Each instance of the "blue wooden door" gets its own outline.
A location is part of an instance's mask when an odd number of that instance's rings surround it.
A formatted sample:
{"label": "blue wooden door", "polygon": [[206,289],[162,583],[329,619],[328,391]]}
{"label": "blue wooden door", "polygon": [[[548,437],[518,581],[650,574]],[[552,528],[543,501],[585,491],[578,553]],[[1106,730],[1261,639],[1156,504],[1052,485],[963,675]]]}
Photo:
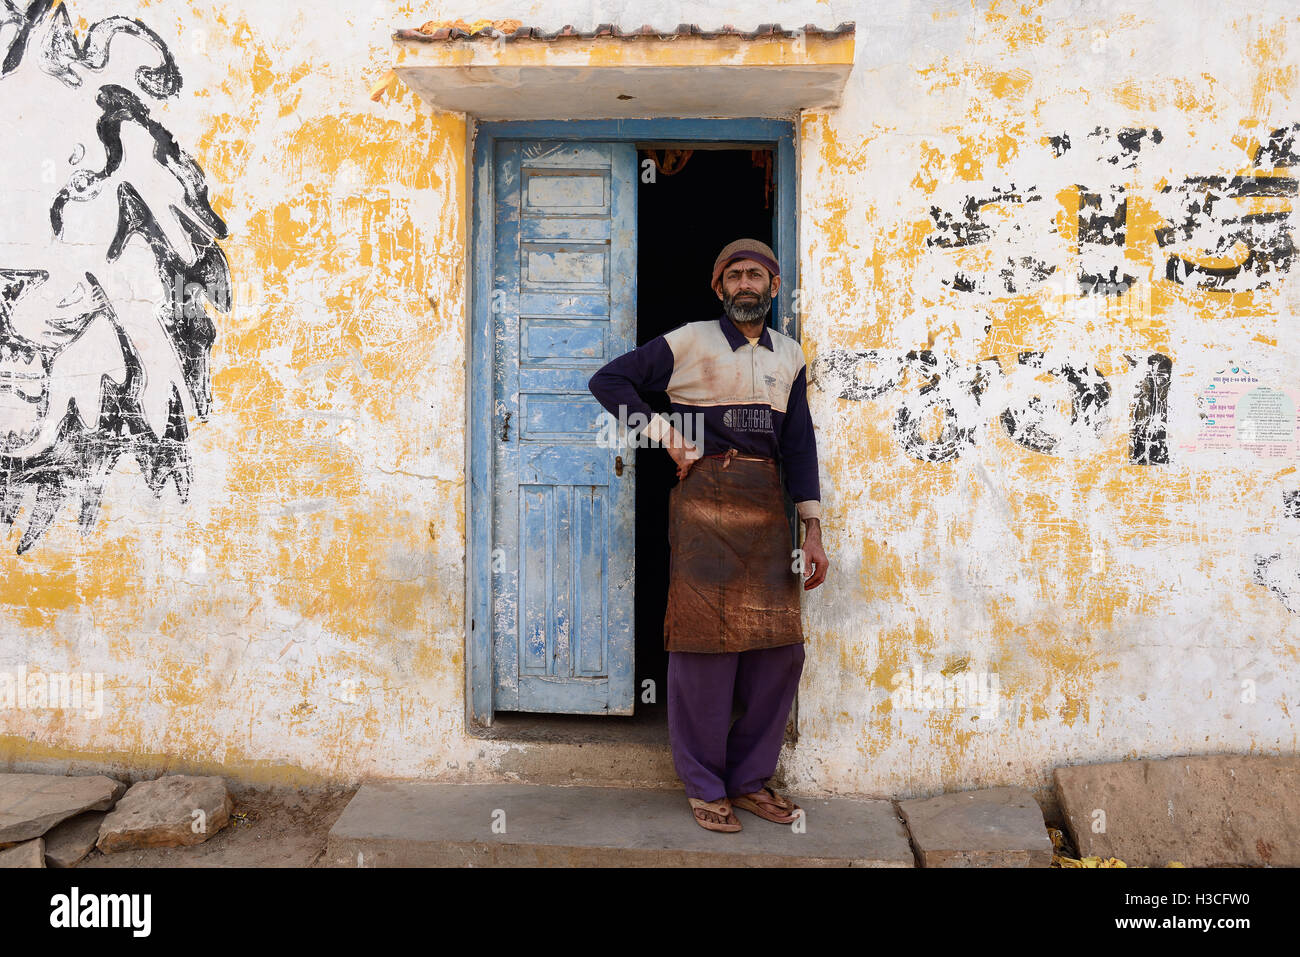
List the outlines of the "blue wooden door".
{"label": "blue wooden door", "polygon": [[636,151],[632,144],[547,141],[497,141],[494,168],[495,222],[492,310],[494,335],[494,449],[492,610],[494,662],[493,709],[544,712],[627,714],[633,713],[634,485],[629,450],[597,444],[603,410],[587,390],[588,377],[612,358],[635,347],[635,253]]}

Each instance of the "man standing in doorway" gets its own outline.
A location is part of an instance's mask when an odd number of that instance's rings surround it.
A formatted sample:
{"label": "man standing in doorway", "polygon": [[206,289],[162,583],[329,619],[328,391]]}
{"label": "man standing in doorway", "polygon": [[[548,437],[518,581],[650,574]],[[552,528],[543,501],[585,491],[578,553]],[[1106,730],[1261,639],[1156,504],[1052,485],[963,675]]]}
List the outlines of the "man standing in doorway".
{"label": "man standing in doorway", "polygon": [[[650,420],[645,434],[664,445],[677,466],[678,485],[670,492],[669,539],[671,553],[664,644],[669,653],[668,690],[669,733],[675,763],[697,823],[710,831],[740,831],[735,806],[782,825],[796,820],[797,805],[765,785],[774,771],[804,660],[799,594],[824,582],[829,565],[821,543],[820,494],[815,437],[807,403],[806,366],[801,345],[763,322],[781,283],[774,251],[757,240],[741,239],[726,246],[715,260],[711,282],[725,313],[716,321],[687,323],[608,363],[589,379],[589,389],[605,408],[625,424],[634,412]],[[680,422],[703,416],[703,448],[692,444],[662,415],[653,414],[640,392],[666,391]],[[780,468],[805,530],[802,551],[792,553]],[[731,724],[733,701],[744,713]]]}

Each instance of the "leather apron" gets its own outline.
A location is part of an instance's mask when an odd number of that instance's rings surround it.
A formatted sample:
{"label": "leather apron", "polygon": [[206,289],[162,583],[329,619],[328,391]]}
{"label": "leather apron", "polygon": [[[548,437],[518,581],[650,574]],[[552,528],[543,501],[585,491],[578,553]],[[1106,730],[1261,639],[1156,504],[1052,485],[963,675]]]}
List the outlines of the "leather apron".
{"label": "leather apron", "polygon": [[804,643],[799,610],[803,576],[794,571],[794,549],[778,465],[773,459],[737,454],[733,451],[701,458],[669,494],[669,543],[671,548],[667,605],[664,630],[666,651],[731,653]]}

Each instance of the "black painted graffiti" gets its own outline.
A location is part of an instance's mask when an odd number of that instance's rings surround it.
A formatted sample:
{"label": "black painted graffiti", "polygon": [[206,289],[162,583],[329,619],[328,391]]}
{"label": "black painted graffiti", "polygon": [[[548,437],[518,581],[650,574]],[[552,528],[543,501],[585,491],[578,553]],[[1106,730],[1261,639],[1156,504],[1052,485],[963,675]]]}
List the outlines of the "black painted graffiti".
{"label": "black painted graffiti", "polygon": [[1297,141],[1300,136],[1300,122],[1284,128],[1273,131],[1268,142],[1260,147],[1253,158],[1254,166],[1261,169],[1278,168],[1286,168],[1300,166],[1300,155],[1297,151]]}
{"label": "black painted graffiti", "polygon": [[1169,453],[1167,429],[1168,415],[1168,397],[1172,373],[1172,361],[1162,354],[1153,354],[1147,357],[1147,367],[1140,381],[1134,408],[1130,447],[1130,458],[1134,463],[1149,465],[1169,463]]}
{"label": "black painted graffiti", "polygon": [[1281,552],[1277,552],[1267,556],[1257,554],[1254,559],[1255,565],[1253,579],[1254,583],[1265,587],[1279,599],[1289,612],[1300,615],[1300,574],[1293,563],[1286,562]]}
{"label": "black painted graffiti", "polygon": [[1283,492],[1283,511],[1284,517],[1294,519],[1300,519],[1300,490],[1291,490]]}
{"label": "black painted graffiti", "polygon": [[[894,436],[905,453],[920,461],[935,463],[952,462],[976,443],[981,422],[989,416],[983,405],[993,383],[1005,375],[997,358],[964,365],[951,357],[920,349],[901,353],[882,350],[851,351],[835,349],[818,355],[811,364],[812,382],[837,397],[855,401],[876,400],[900,389],[910,374],[920,383],[918,390],[901,395],[893,420]],[[1039,393],[1012,402],[997,412],[996,420],[1011,440],[1030,451],[1058,456],[1071,433],[1099,436],[1108,424],[1112,390],[1110,382],[1094,367],[1064,363],[1047,366],[1042,352],[1021,352],[1016,359],[1019,366],[1044,373],[1067,387],[1070,407],[1068,415],[1056,414]],[[1167,429],[1169,380],[1172,364],[1166,355],[1152,354],[1136,391],[1130,418],[1130,460],[1138,464],[1166,464],[1169,460]],[[1136,368],[1139,360],[1128,360]]]}
{"label": "black painted graffiti", "polygon": [[[974,443],[978,424],[962,413],[961,404],[963,396],[979,397],[986,382],[978,371],[968,376],[955,376],[953,366],[928,350],[907,352],[904,356],[899,375],[908,368],[917,373],[924,383],[916,394],[905,397],[895,414],[894,428],[895,436],[909,454],[926,461],[943,462],[955,460],[966,447]],[[927,423],[937,413],[940,420],[939,434],[933,438],[926,437],[924,433]]]}
{"label": "black painted graffiti", "polygon": [[[1062,364],[1048,370],[1051,375],[1060,377],[1069,383],[1071,396],[1070,428],[1085,427],[1097,433],[1102,431],[1107,423],[1111,386],[1097,370]],[[1021,446],[1046,454],[1055,454],[1065,436],[1046,428],[1048,413],[1042,396],[1036,394],[1031,396],[1021,405],[1009,407],[1001,412],[1000,421],[1009,436]],[[1042,369],[1044,357],[1042,352],[1021,352],[1018,357],[1018,362],[1031,368]]]}
{"label": "black painted graffiti", "polygon": [[987,196],[977,198],[972,196],[962,205],[959,215],[932,206],[930,212],[935,224],[935,235],[926,239],[929,245],[951,248],[975,245],[989,240],[991,236],[991,227],[980,215],[985,208],[998,203],[1023,203],[1042,200],[1032,190],[1025,193],[1018,192],[1013,185],[1006,190],[995,189]]}
{"label": "black painted graffiti", "polygon": [[[930,351],[848,350],[836,349],[819,354],[810,366],[810,381],[836,397],[856,401],[876,401],[898,392],[912,380],[919,388],[900,397],[891,424],[895,439],[906,454],[923,463],[952,463],[978,442],[979,429],[988,414],[983,406],[994,382],[1004,374],[999,360],[991,357],[969,365]],[[1113,387],[1096,368],[1064,362],[1049,365],[1041,352],[1021,352],[1017,357],[1017,367],[1040,372],[1066,385],[1070,403],[1069,417],[1052,413],[1048,400],[1036,391],[1010,403],[996,414],[996,421],[1013,442],[1036,453],[1059,456],[1071,432],[1100,436],[1108,423]],[[1168,356],[1153,352],[1142,362],[1129,356],[1131,367],[1139,370],[1129,420],[1129,461],[1141,465],[1169,465],[1168,422],[1172,362]],[[1300,561],[1281,552],[1254,555],[1254,582],[1269,589],[1291,613],[1300,614]],[[1300,490],[1287,490],[1282,495],[1283,517],[1300,521]]]}
{"label": "black painted graffiti", "polygon": [[[1252,158],[1253,172],[1245,176],[1187,176],[1182,182],[1163,187],[1158,198],[1165,222],[1154,230],[1162,261],[1152,268],[1152,279],[1200,289],[1250,290],[1271,286],[1292,268],[1296,255],[1293,230],[1298,179],[1276,172],[1300,165],[1297,152],[1300,124],[1275,130]],[[1137,278],[1121,270],[1127,241],[1128,198],[1123,185],[1094,186],[1078,184],[1077,249],[1080,259],[1079,294],[1121,295],[1136,284]],[[1013,185],[1005,189],[993,187],[966,196],[949,209],[935,204],[929,209],[935,232],[925,240],[930,248],[951,250],[996,243],[999,238],[985,214],[994,207],[1027,209],[1027,204],[1040,198],[1035,184],[1018,189]],[[1056,268],[1037,256],[992,245],[994,263],[984,276],[959,271],[940,280],[959,292],[987,294],[1025,292],[1051,275]],[[1088,135],[1102,160],[1121,169],[1135,169],[1142,149],[1165,141],[1159,129],[1096,129]],[[1072,148],[1068,134],[1046,138],[1053,156],[1060,158]],[[1023,227],[1014,222],[1002,238],[1013,238]],[[1273,200],[1272,208],[1258,209],[1260,200]],[[1055,231],[1045,218],[1040,228]]]}
{"label": "black painted graffiti", "polygon": [[[936,232],[925,240],[928,246],[951,249],[975,246],[989,242],[993,236],[993,228],[987,218],[989,210],[996,206],[1009,206],[1042,201],[1042,196],[1033,188],[1019,192],[1012,184],[1007,190],[995,189],[980,197],[968,197],[957,213],[943,210],[936,206],[931,206],[930,213]],[[1049,276],[1056,268],[1032,255],[1008,255],[997,272],[998,285],[1008,293],[1021,292]],[[959,271],[940,281],[961,292],[990,291],[980,277]],[[1012,231],[1020,232],[1020,224],[1011,224]]]}
{"label": "black painted graffiti", "polygon": [[[1269,555],[1255,554],[1253,583],[1266,587],[1291,613],[1300,615],[1300,562],[1293,558],[1286,558],[1280,550]],[[1285,519],[1300,519],[1300,490],[1285,490],[1282,494],[1282,512]]]}
{"label": "black painted graffiti", "polygon": [[[48,530],[67,501],[76,503],[83,533],[95,523],[105,482],[121,457],[133,456],[147,486],[159,497],[169,481],[184,502],[192,482],[188,419],[206,419],[212,403],[209,359],[216,331],[207,309],[230,311],[229,265],[217,241],[227,235],[226,225],[212,208],[203,171],[150,112],[148,102],[176,95],[183,79],[164,40],[139,21],[115,16],[92,24],[80,40],[64,5],[38,0],[21,11],[8,0],[0,0],[0,37],[11,38],[3,54],[0,78],[17,95],[46,107],[43,120],[30,124],[23,150],[7,149],[0,161],[6,214],[0,218],[0,519],[12,526],[27,503],[27,520],[17,550],[24,553]],[[95,83],[94,73],[104,71],[120,82]],[[124,58],[138,55],[144,44],[149,62]],[[75,168],[60,174],[55,161]],[[114,44],[123,34],[136,42]]]}
{"label": "black painted graffiti", "polygon": [[1116,295],[1132,286],[1136,279],[1126,273],[1120,274],[1118,265],[1106,263],[1106,247],[1122,250],[1126,240],[1127,202],[1123,187],[1115,187],[1103,193],[1094,192],[1079,186],[1078,239],[1081,262],[1079,277],[1080,293],[1085,294]]}
{"label": "black painted graffiti", "polygon": [[1165,187],[1164,193],[1176,193],[1181,217],[1175,223],[1156,229],[1156,239],[1161,248],[1201,237],[1197,242],[1203,249],[1204,258],[1238,260],[1225,265],[1201,263],[1180,253],[1171,254],[1166,261],[1165,278],[1182,285],[1193,285],[1209,289],[1221,288],[1244,273],[1251,278],[1247,288],[1261,288],[1271,284],[1276,276],[1289,270],[1296,252],[1290,229],[1290,211],[1274,210],[1233,215],[1223,211],[1232,201],[1256,198],[1294,198],[1297,194],[1297,180],[1286,177],[1186,177],[1182,185]]}
{"label": "black painted graffiti", "polygon": [[[1140,128],[1121,128],[1113,133],[1114,142],[1119,148],[1117,152],[1105,157],[1106,161],[1123,169],[1132,169],[1136,166],[1143,141],[1148,140],[1154,144],[1162,143],[1163,136],[1158,129],[1147,130]],[[1088,138],[1104,141],[1113,137],[1108,128],[1096,127]]]}

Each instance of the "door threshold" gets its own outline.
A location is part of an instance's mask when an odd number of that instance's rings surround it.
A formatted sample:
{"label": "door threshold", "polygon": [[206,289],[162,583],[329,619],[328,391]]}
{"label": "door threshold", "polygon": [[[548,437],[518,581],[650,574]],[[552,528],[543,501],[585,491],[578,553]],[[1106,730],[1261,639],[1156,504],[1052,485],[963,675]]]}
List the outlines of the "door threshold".
{"label": "door threshold", "polygon": [[633,716],[616,716],[519,712],[495,712],[491,727],[469,726],[466,731],[469,736],[483,739],[578,744],[597,743],[635,743],[668,746],[667,711],[662,707],[639,708]]}

